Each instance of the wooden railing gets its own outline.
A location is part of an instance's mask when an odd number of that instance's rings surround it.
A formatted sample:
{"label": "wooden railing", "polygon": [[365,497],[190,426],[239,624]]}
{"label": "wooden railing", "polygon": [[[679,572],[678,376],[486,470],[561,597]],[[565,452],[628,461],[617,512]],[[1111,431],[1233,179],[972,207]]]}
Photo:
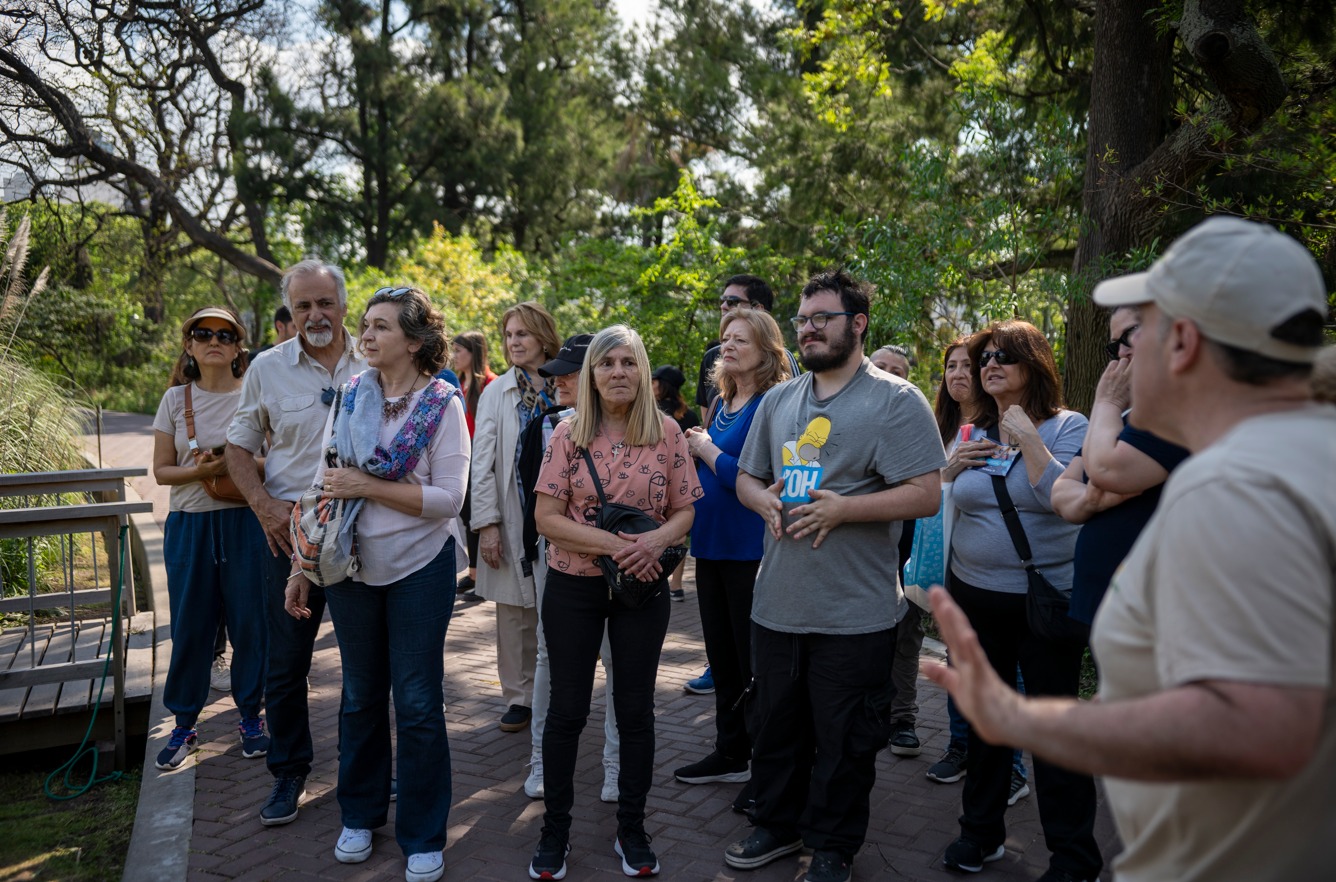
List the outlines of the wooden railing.
{"label": "wooden railing", "polygon": [[[125,681],[126,663],[125,623],[136,615],[135,586],[128,551],[122,555],[122,529],[132,514],[152,512],[151,502],[125,502],[125,479],[145,475],[146,469],[93,469],[73,471],[0,475],[0,497],[21,497],[22,507],[0,509],[0,539],[27,539],[27,590],[23,595],[0,598],[0,613],[26,613],[26,632],[7,628],[0,649],[0,694],[18,701],[20,710],[38,688],[81,681],[99,682],[107,665],[106,652],[111,653],[110,669],[114,683],[113,698],[117,769],[126,768]],[[57,537],[75,547],[71,537],[93,534],[94,588],[77,588],[71,569],[63,590],[39,592],[34,541],[37,537]],[[54,609],[69,610],[68,634],[56,650],[43,643],[40,657],[37,611]],[[76,608],[113,604],[119,587],[119,608],[109,610],[110,638],[106,647],[101,637],[80,639],[81,631],[93,632],[87,621],[76,616]],[[100,535],[105,550],[107,583],[103,588],[97,563],[97,540]],[[74,710],[77,703],[52,698],[52,710]],[[68,505],[60,497],[73,493],[86,502]]]}

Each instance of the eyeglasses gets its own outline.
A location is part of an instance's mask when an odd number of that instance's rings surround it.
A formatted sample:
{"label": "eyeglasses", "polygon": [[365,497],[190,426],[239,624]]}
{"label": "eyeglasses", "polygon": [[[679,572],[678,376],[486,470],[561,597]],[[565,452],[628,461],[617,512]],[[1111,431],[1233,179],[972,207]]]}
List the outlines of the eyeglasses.
{"label": "eyeglasses", "polygon": [[742,306],[750,306],[753,302],[747,299],[734,296],[721,296],[719,299],[720,306],[727,310]]}
{"label": "eyeglasses", "polygon": [[1121,355],[1121,347],[1132,348],[1131,339],[1132,335],[1140,328],[1139,323],[1126,329],[1117,339],[1113,340],[1106,344],[1106,352],[1111,360],[1118,360]]}
{"label": "eyeglasses", "polygon": [[197,327],[190,330],[190,336],[195,340],[201,342],[208,342],[216,337],[219,343],[225,345],[236,344],[240,338],[236,332],[226,329],[213,330],[209,328]]}
{"label": "eyeglasses", "polygon": [[387,286],[379,289],[373,293],[372,297],[384,296],[388,299],[396,299],[406,294],[410,293],[413,289],[410,287],[401,287]]}
{"label": "eyeglasses", "polygon": [[337,394],[337,390],[332,387],[323,388],[321,395],[321,403],[327,406],[333,403]]}
{"label": "eyeglasses", "polygon": [[853,316],[857,313],[846,311],[842,312],[817,312],[807,316],[800,315],[792,317],[790,321],[795,331],[801,331],[806,324],[811,323],[814,329],[823,331],[831,318],[839,316]]}
{"label": "eyeglasses", "polygon": [[986,350],[981,353],[979,359],[980,368],[986,367],[991,360],[996,360],[997,364],[1003,366],[1019,364],[1019,359],[1004,350]]}

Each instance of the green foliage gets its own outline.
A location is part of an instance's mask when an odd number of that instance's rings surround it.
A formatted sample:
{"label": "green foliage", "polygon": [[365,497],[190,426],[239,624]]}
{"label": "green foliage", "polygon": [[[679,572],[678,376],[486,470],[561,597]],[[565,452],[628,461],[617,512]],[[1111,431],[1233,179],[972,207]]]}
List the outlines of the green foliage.
{"label": "green foliage", "polygon": [[99,882],[121,878],[135,817],[141,778],[136,768],[72,801],[56,802],[43,795],[43,781],[53,766],[65,758],[53,759],[43,753],[38,770],[13,768],[0,769],[0,824],[12,832],[0,843],[0,879],[58,879],[64,882]]}

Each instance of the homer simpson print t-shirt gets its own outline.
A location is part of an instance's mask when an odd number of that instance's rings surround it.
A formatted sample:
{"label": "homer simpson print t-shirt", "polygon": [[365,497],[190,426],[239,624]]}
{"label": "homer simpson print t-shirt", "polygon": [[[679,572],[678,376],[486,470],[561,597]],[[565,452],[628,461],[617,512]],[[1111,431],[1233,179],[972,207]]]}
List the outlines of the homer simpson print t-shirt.
{"label": "homer simpson print t-shirt", "polygon": [[[931,408],[915,385],[876,368],[864,357],[862,367],[840,391],[823,401],[815,398],[812,373],[805,374],[766,393],[739,460],[739,468],[770,485],[781,479],[785,528],[793,522],[792,509],[808,501],[811,490],[827,490],[845,496],[870,494],[945,466],[945,457]],[[756,582],[752,619],[764,627],[783,632],[841,634],[871,633],[893,627],[904,614],[905,603],[898,579],[898,542],[903,522],[843,523],[832,530],[818,549],[811,548],[815,533],[798,540],[786,535],[777,541],[766,531],[764,556]]]}

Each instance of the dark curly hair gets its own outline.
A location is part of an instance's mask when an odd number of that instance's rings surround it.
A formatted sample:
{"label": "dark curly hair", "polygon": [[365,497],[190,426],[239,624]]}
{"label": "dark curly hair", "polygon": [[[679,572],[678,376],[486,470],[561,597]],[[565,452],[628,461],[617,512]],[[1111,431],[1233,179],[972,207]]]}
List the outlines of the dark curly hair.
{"label": "dark curly hair", "polygon": [[1014,357],[1025,371],[1025,390],[1021,404],[1027,415],[1037,423],[1055,416],[1064,406],[1062,385],[1050,343],[1032,323],[1019,320],[1007,320],[993,323],[972,337],[968,345],[974,387],[971,411],[976,425],[985,428],[997,425],[1000,419],[997,403],[982,387],[980,354],[992,344]]}
{"label": "dark curly hair", "polygon": [[420,346],[412,356],[414,363],[421,372],[434,376],[445,366],[448,360],[447,351],[448,335],[445,326],[443,313],[433,305],[423,291],[415,287],[386,287],[378,290],[369,300],[364,311],[359,328],[359,336],[367,328],[366,314],[373,306],[383,303],[390,303],[399,307],[399,326],[409,340],[418,342]]}

